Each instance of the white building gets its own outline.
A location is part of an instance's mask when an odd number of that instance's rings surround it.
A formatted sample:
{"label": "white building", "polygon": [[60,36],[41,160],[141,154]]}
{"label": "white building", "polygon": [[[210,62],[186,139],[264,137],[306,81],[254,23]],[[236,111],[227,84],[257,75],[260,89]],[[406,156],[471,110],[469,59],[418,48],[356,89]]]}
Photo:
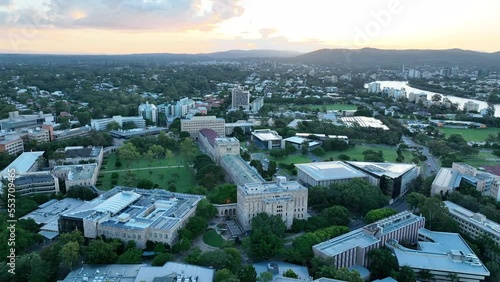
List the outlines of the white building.
{"label": "white building", "polygon": [[372,117],[356,116],[352,116],[354,117],[342,117],[338,119],[348,127],[353,127],[360,126],[358,127],[378,128],[384,130],[389,130],[389,128],[381,121]]}
{"label": "white building", "polygon": [[158,110],[155,104],[149,104],[149,102],[147,102],[144,104],[139,105],[138,110],[138,115],[143,117],[145,120],[149,120],[153,123],[155,124],[157,122],[158,118]]}
{"label": "white building", "polygon": [[332,184],[345,183],[357,178],[368,180],[368,175],[340,161],[333,161],[331,162],[324,162],[312,163],[296,164],[298,177],[299,181],[308,186],[323,186],[327,187]]}
{"label": "white building", "polygon": [[258,97],[250,103],[250,110],[255,113],[259,112],[259,110],[263,107],[264,103],[264,97]]}
{"label": "white building", "polygon": [[427,94],[422,92],[423,93],[418,93],[410,92],[408,96],[409,103],[410,102],[419,103],[420,101],[425,102],[427,101]]}
{"label": "white building", "polygon": [[417,242],[418,238],[418,229],[425,227],[425,218],[415,215],[408,211],[405,211],[366,226],[318,244],[312,247],[314,255],[327,259],[332,259],[337,268],[348,268],[357,265],[365,267],[369,266],[368,255],[369,251],[380,248],[385,246],[388,241],[392,239],[400,241],[407,241],[413,244]]}
{"label": "white building", "polygon": [[467,112],[473,111],[478,112],[479,110],[479,104],[477,103],[471,102],[473,101],[469,101],[465,103],[464,102],[463,110]]}
{"label": "white building", "polygon": [[98,119],[92,119],[91,122],[91,128],[94,130],[99,131],[106,130],[107,125],[112,122],[116,122],[117,123],[123,128],[123,124],[129,122],[133,122],[136,128],[145,128],[145,121],[143,117],[141,116],[124,117],[120,116],[113,116],[112,118]]}
{"label": "white building", "polygon": [[301,219],[306,219],[308,200],[308,189],[295,181],[286,181],[286,177],[277,177],[277,182],[253,183],[248,183],[243,185],[239,185],[237,189],[237,217],[238,221],[244,230],[251,230],[251,220],[260,213],[265,213],[272,215],[280,216],[285,223],[287,228],[291,228],[294,218]]}
{"label": "white building", "polygon": [[19,135],[15,134],[11,134],[7,135],[0,135],[0,153],[4,152],[11,155],[16,155],[16,154],[24,152],[24,143],[22,139]]}
{"label": "white building", "polygon": [[55,166],[52,171],[52,174],[58,178],[65,181],[66,191],[68,191],[73,186],[80,186],[95,187],[97,179],[99,173],[98,164],[94,163],[92,164],[73,165]]}
{"label": "white building", "polygon": [[368,93],[380,93],[381,91],[381,84],[377,82],[373,82],[369,84],[368,85]]}
{"label": "white building", "polygon": [[193,139],[197,140],[199,135],[199,131],[203,129],[211,129],[215,131],[218,136],[225,136],[225,123],[224,119],[213,116],[194,116],[189,119],[181,119],[181,132],[184,131],[188,132]]}
{"label": "white building", "polygon": [[444,195],[453,191],[460,186],[460,183],[462,179],[462,175],[458,170],[451,168],[440,168],[431,186],[431,196],[438,195]]}
{"label": "white building", "polygon": [[240,155],[240,143],[238,139],[233,137],[225,138],[227,137],[219,137],[216,132],[211,129],[201,129],[199,135],[199,140],[202,148],[206,151],[207,155],[211,157],[213,161],[219,164],[221,156],[230,155]]}
{"label": "white building", "polygon": [[304,144],[307,144],[308,148],[308,151],[312,151],[316,148],[321,147],[322,143],[321,141],[310,139],[308,139],[296,136],[292,136],[283,140],[285,143],[285,148],[287,144],[289,144],[293,146],[297,149],[301,149]]}
{"label": "white building", "polygon": [[251,140],[261,147],[269,150],[279,148],[284,148],[284,142],[282,137],[275,131],[273,131],[269,129],[260,129],[258,130],[254,130],[251,134]]}
{"label": "white building", "polygon": [[432,276],[434,281],[452,281],[450,274],[454,274],[458,277],[458,281],[480,282],[490,275],[489,271],[479,259],[461,236],[457,233],[435,232],[423,228],[418,231],[419,240],[416,250],[406,248],[400,245],[397,239],[388,241],[386,245],[391,249],[398,261],[400,267],[405,266],[411,267],[417,275],[421,271],[429,271]]}

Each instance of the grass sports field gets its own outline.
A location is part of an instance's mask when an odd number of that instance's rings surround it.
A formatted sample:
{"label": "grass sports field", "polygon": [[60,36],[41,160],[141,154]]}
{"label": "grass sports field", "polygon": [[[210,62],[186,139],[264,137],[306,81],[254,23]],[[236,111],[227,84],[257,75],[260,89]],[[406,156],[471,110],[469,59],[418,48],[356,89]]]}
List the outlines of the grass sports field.
{"label": "grass sports field", "polygon": [[489,134],[495,135],[495,136],[500,132],[500,128],[479,128],[475,129],[463,128],[439,128],[440,131],[444,133],[447,137],[453,134],[459,134],[463,136],[465,140],[470,141],[477,141],[481,142],[486,140]]}
{"label": "grass sports field", "polygon": [[116,185],[125,185],[127,170],[134,174],[135,182],[133,185],[134,187],[140,179],[148,179],[159,185],[160,188],[167,188],[170,180],[175,180],[175,184],[178,192],[185,192],[196,184],[194,180],[194,177],[190,169],[185,167],[181,156],[175,155],[173,159],[167,160],[161,157],[158,161],[154,160],[149,167],[149,162],[145,159],[141,159],[128,163],[122,159],[122,167],[116,167],[116,152],[105,157],[98,180],[97,189],[108,190],[114,187],[111,177],[112,173],[115,172],[119,174]]}

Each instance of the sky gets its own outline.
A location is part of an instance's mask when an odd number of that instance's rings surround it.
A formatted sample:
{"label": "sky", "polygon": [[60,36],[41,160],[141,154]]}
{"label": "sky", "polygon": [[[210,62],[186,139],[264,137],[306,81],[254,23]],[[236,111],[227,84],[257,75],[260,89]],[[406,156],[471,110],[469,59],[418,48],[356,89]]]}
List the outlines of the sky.
{"label": "sky", "polygon": [[324,48],[344,48],[355,49],[367,47],[386,49],[440,49],[457,48],[488,52],[500,51],[500,0],[418,0],[193,0],[0,0],[0,53],[100,54],[161,53],[205,53],[235,49],[269,49],[308,52]]}

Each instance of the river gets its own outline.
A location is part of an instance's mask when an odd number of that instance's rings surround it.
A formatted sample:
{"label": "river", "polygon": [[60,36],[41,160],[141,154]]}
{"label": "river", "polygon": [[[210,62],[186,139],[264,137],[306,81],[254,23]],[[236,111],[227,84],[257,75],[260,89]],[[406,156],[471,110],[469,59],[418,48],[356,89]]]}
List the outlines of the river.
{"label": "river", "polygon": [[[374,81],[381,84],[381,89],[386,87],[398,89],[405,88],[407,95],[411,92],[418,93],[422,92],[427,94],[428,99],[431,99],[432,95],[437,94],[441,95],[443,98],[447,98],[454,103],[458,103],[459,107],[462,108],[464,103],[471,101],[475,103],[479,104],[479,110],[487,108],[488,106],[487,102],[481,101],[480,100],[464,98],[435,92],[423,90],[417,88],[411,87],[407,85],[408,81]],[[495,109],[495,117],[500,117],[500,104],[494,105]]]}

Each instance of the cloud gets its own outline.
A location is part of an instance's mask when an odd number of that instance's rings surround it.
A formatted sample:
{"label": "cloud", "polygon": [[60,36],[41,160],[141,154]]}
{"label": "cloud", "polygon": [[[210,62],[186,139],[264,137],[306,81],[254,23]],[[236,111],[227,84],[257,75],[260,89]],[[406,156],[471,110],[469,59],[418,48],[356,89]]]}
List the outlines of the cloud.
{"label": "cloud", "polygon": [[49,0],[45,5],[43,10],[26,8],[10,11],[10,16],[4,25],[14,26],[26,24],[26,22],[35,22],[40,26],[50,26],[58,28],[67,28],[71,29],[78,28],[139,30],[179,31],[189,29],[210,30],[218,23],[234,17],[240,16],[244,11],[241,5],[242,0],[144,0],[140,1],[134,0]]}
{"label": "cloud", "polygon": [[259,32],[261,34],[262,38],[267,39],[271,37],[272,35],[277,33],[278,31],[277,29],[273,28],[262,28],[264,29],[260,29]]}

